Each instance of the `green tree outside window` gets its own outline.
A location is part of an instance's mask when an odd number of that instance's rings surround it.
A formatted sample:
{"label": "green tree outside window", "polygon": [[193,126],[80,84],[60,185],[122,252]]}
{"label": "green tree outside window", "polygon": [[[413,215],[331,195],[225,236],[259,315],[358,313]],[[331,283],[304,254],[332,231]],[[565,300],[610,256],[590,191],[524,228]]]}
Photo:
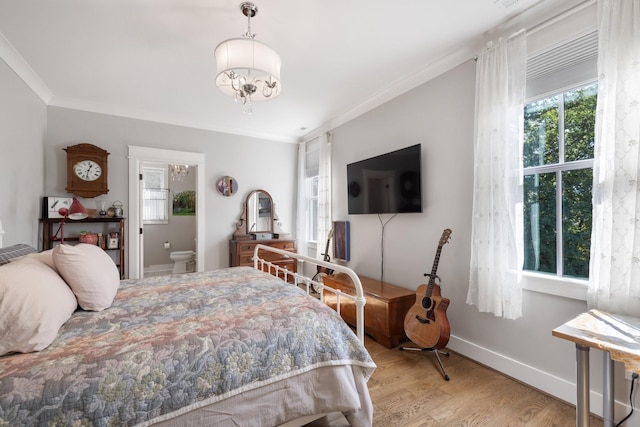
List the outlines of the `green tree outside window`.
{"label": "green tree outside window", "polygon": [[524,247],[525,251],[524,270],[555,274],[564,277],[588,278],[592,216],[592,194],[594,134],[597,94],[597,84],[591,84],[528,103],[524,110],[523,182],[524,198]]}

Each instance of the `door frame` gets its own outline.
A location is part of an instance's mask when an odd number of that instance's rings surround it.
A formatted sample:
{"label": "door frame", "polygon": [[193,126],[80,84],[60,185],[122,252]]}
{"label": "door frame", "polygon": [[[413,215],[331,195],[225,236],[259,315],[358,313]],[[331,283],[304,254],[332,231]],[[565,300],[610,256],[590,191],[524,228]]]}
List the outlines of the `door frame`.
{"label": "door frame", "polygon": [[129,237],[129,268],[128,277],[132,279],[144,277],[144,262],[143,245],[142,220],[141,172],[143,164],[150,162],[172,164],[182,164],[196,167],[196,237],[196,259],[197,271],[204,271],[205,225],[204,216],[205,202],[205,155],[201,153],[190,152],[144,147],[128,145],[129,173],[129,209],[130,213],[128,233]]}

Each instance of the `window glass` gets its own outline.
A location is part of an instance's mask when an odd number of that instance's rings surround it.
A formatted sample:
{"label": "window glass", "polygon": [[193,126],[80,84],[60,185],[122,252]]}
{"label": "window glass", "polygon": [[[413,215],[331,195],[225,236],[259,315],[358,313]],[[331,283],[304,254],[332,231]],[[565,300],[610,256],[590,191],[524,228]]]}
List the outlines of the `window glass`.
{"label": "window glass", "polygon": [[317,242],[317,233],[318,211],[318,176],[307,178],[307,217],[307,241]]}
{"label": "window glass", "polygon": [[569,276],[581,278],[589,278],[590,243],[592,220],[592,188],[593,176],[591,167],[577,170],[566,171],[562,173],[563,228],[562,233],[563,238],[564,270],[564,276]]}
{"label": "window glass", "polygon": [[143,176],[143,224],[168,224],[169,202],[168,198],[167,177],[168,173],[167,168],[147,167],[142,168]]}
{"label": "window glass", "polygon": [[564,96],[565,100],[564,118],[565,161],[571,161],[587,159],[592,159],[594,151],[594,137],[595,117],[597,94],[597,85],[593,84],[579,89],[567,91]]}
{"label": "window glass", "polygon": [[524,269],[534,271],[550,273],[556,273],[557,269],[556,246],[556,173],[543,173],[539,174],[524,175]]}
{"label": "window glass", "polygon": [[559,96],[552,96],[547,98],[541,99],[530,103],[525,106],[524,116],[525,120],[523,156],[524,160],[524,167],[538,166],[546,164],[558,163],[558,124]]}
{"label": "window glass", "polygon": [[559,276],[587,279],[589,275],[589,264],[592,210],[592,193],[594,138],[597,84],[590,84],[532,101],[525,106],[523,161],[524,170],[523,193],[525,270],[555,274]]}

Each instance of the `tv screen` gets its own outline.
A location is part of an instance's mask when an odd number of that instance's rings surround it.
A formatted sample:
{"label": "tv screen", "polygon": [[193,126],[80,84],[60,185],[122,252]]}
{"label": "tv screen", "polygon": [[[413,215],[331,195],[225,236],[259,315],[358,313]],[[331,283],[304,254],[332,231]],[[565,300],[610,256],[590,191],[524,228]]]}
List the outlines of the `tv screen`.
{"label": "tv screen", "polygon": [[369,214],[422,212],[421,171],[421,144],[411,146],[347,165],[348,199],[348,208],[349,214]]}

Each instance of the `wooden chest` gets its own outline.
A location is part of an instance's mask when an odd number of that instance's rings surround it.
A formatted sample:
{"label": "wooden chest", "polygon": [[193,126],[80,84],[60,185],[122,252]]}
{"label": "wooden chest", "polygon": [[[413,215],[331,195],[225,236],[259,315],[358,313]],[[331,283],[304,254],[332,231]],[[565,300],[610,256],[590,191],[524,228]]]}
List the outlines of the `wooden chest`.
{"label": "wooden chest", "polygon": [[[404,329],[404,319],[408,311],[415,302],[415,292],[404,288],[366,277],[359,276],[365,296],[366,302],[364,309],[365,332],[381,344],[388,348],[396,347],[407,338]],[[323,283],[330,287],[341,290],[346,293],[355,294],[353,284],[347,275],[341,273],[323,277]],[[345,300],[341,300],[341,315],[346,322],[354,326],[356,325],[355,305],[351,302],[345,304]],[[331,298],[327,292],[327,304],[332,305]]]}
{"label": "wooden chest", "polygon": [[[270,240],[230,240],[229,253],[229,262],[230,266],[254,266],[253,259],[256,244],[261,244],[296,253],[296,244],[295,240],[283,239],[272,239]],[[261,258],[274,263],[292,272],[297,272],[297,260],[285,257],[279,254],[265,252],[260,254]]]}

